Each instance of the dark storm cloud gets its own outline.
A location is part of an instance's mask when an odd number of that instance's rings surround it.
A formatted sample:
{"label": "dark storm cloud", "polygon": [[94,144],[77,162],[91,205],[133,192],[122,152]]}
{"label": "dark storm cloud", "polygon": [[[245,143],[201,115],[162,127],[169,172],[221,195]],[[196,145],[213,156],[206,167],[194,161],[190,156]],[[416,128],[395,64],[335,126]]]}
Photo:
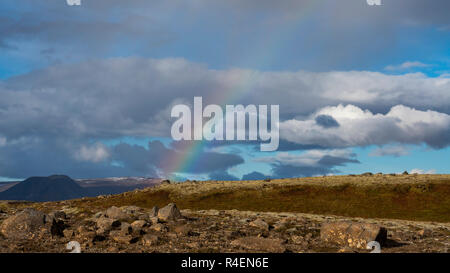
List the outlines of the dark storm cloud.
{"label": "dark storm cloud", "polygon": [[[409,33],[429,28],[445,35],[450,23],[450,1],[384,0],[382,7],[369,7],[364,0],[331,1],[303,0],[271,1],[267,0],[227,1],[134,1],[108,0],[84,1],[81,7],[68,7],[63,0],[33,1],[3,0],[0,4],[0,50],[3,57],[26,64],[24,70],[31,72],[0,82],[0,175],[18,177],[64,173],[76,177],[139,175],[155,176],[160,170],[167,171],[166,158],[182,156],[188,146],[181,142],[168,147],[153,141],[146,148],[123,143],[109,149],[89,144],[128,136],[151,137],[170,137],[170,109],[175,103],[192,104],[193,96],[203,96],[205,104],[224,103],[215,99],[229,93],[240,100],[229,103],[250,104],[280,104],[281,119],[307,120],[308,124],[296,123],[281,134],[280,151],[319,149],[323,147],[349,147],[387,144],[393,142],[419,144],[425,143],[434,148],[449,146],[450,81],[445,77],[428,77],[422,74],[388,75],[382,73],[362,71],[361,65],[390,61],[409,51],[415,59],[420,52],[440,56],[438,49],[447,49],[449,43],[444,39],[425,39],[404,45],[397,38],[404,27]],[[355,159],[333,155],[322,155],[314,165],[290,165],[284,161],[270,162],[276,176],[318,175],[337,171],[334,167],[349,163],[357,163]],[[203,151],[201,157],[187,171],[193,173],[213,172],[217,175],[227,175],[226,170],[243,162],[241,156]],[[350,115],[328,114],[326,120],[308,118],[320,108],[339,105],[353,105],[361,111],[372,110],[371,116],[345,120]],[[183,59],[150,59],[142,56],[182,56],[217,65],[217,69]],[[266,69],[220,69],[220,67],[255,67],[261,63],[283,68],[281,73]],[[45,62],[62,64],[32,71],[33,66],[42,67]],[[386,115],[393,106],[406,105],[391,116]],[[142,57],[101,59],[105,57],[130,55]],[[314,73],[307,70],[330,71],[334,72]],[[210,148],[229,143],[205,145]],[[341,125],[334,127],[331,118]],[[257,147],[257,143],[240,143]],[[345,68],[353,71],[341,72]]]}
{"label": "dark storm cloud", "polygon": [[236,181],[241,180],[235,176],[234,176],[230,174],[226,171],[216,171],[218,172],[214,172],[209,175],[209,179],[213,180],[228,181]]}
{"label": "dark storm cloud", "polygon": [[[53,174],[65,174],[75,178],[126,176],[145,176],[149,177],[170,176],[170,172],[179,170],[171,169],[171,160],[178,160],[185,157],[189,151],[168,149],[160,141],[152,141],[145,147],[121,143],[109,148],[103,145],[95,145],[87,146],[81,142],[74,140],[69,144],[66,139],[54,139],[22,138],[6,145],[0,145],[0,176],[23,178],[36,175],[45,176]],[[198,159],[193,165],[182,170],[187,173],[196,174],[213,172],[217,171],[223,173],[229,168],[244,163],[243,159],[239,155],[200,151]]]}
{"label": "dark storm cloud", "polygon": [[[138,12],[142,5],[134,1],[130,3],[129,8],[119,4],[124,1],[86,1],[79,7],[70,7],[63,1],[20,1],[2,1],[0,6],[4,12],[0,14],[0,44],[10,45],[22,49],[22,54],[26,54],[30,44],[42,50],[52,46],[52,55],[61,59],[74,60],[84,57],[95,57],[108,56],[120,52],[120,48],[126,48],[134,53],[145,52],[152,48],[162,45],[173,39],[173,34],[144,13]],[[120,5],[122,12],[117,12]],[[34,54],[34,51],[29,51],[28,54]]]}
{"label": "dark storm cloud", "polygon": [[[235,66],[255,67],[254,59],[259,61],[261,52],[269,52],[264,56],[276,67],[309,68],[323,70],[349,68],[355,68],[355,58],[359,64],[376,64],[381,60],[391,60],[399,56],[397,35],[400,27],[427,26],[442,30],[448,29],[450,22],[448,14],[449,2],[445,0],[384,0],[381,7],[369,7],[365,0],[328,0],[324,1],[306,0],[263,1],[259,0],[233,1],[158,1],[134,1],[104,0],[86,1],[79,7],[68,7],[64,0],[42,1],[24,1],[6,0],[1,2],[0,45],[7,45],[11,48],[18,48],[34,62],[44,62],[44,59],[36,60],[34,48],[38,51],[52,46],[55,50],[52,55],[54,60],[76,60],[94,57],[133,55],[162,56],[180,56],[179,48],[188,48],[196,52],[190,41],[201,39],[206,32],[212,37],[196,42],[202,53],[215,52],[208,55],[209,61],[225,66]],[[283,53],[271,58],[271,43],[267,43],[268,38],[282,45]],[[446,45],[446,40],[434,40],[431,50],[438,50]],[[225,37],[227,41],[226,51],[215,42]],[[431,46],[420,41],[412,46]],[[169,50],[160,49],[161,45],[168,46]],[[315,25],[312,33],[309,25]],[[290,44],[283,44],[288,39]]]}
{"label": "dark storm cloud", "polygon": [[[159,141],[150,141],[147,148],[141,146],[122,143],[114,147],[113,152],[113,156],[114,160],[122,163],[125,167],[135,171],[142,172],[156,168],[163,171],[167,175],[175,171],[179,171],[181,170],[171,168],[176,168],[180,166],[172,166],[174,160],[180,160],[183,158],[191,156],[192,151],[188,149],[178,150],[170,149],[166,147]],[[244,163],[244,160],[239,155],[204,151],[200,151],[200,154],[196,154],[192,160],[194,161],[182,170],[184,173],[199,174],[221,171],[223,172],[232,167]]]}
{"label": "dark storm cloud", "polygon": [[136,176],[141,175],[156,176],[156,172],[150,171],[144,173],[136,170],[111,165],[109,159],[102,162],[92,163],[94,162],[80,160],[76,158],[76,148],[68,144],[65,140],[57,139],[30,139],[24,138],[4,146],[0,146],[0,175],[5,177],[20,178],[26,178],[32,176],[48,176],[54,174],[65,174],[75,178],[88,178],[101,177],[124,176]]}
{"label": "dark storm cloud", "polygon": [[356,155],[347,150],[311,150],[301,154],[280,153],[275,156],[258,159],[255,161],[266,162],[272,166],[272,177],[277,178],[301,177],[322,175],[326,175],[340,172],[335,167],[345,166],[348,164],[359,164],[360,162],[356,159]]}
{"label": "dark storm cloud", "polygon": [[325,128],[339,127],[339,123],[331,116],[327,115],[318,115],[315,119],[316,123],[321,126]]}
{"label": "dark storm cloud", "polygon": [[[343,166],[347,163],[360,163],[358,160],[354,159],[344,158],[326,155],[327,156],[322,157],[318,162],[319,165],[326,166]],[[352,156],[354,157],[357,155],[355,154]]]}
{"label": "dark storm cloud", "polygon": [[[441,112],[450,106],[448,89],[450,82],[447,78],[434,78],[416,74],[395,76],[372,72],[331,72],[327,73],[295,72],[263,72],[251,70],[213,70],[203,65],[180,59],[115,58],[68,65],[59,65],[35,71],[0,82],[0,90],[2,97],[0,101],[0,137],[5,137],[10,141],[23,137],[81,139],[114,139],[126,136],[157,137],[170,137],[170,127],[174,120],[169,116],[172,106],[180,103],[192,105],[194,96],[202,96],[205,104],[222,104],[215,98],[232,89],[236,97],[243,98],[234,103],[264,105],[280,104],[281,130],[280,150],[300,150],[323,147],[348,147],[352,146],[381,145],[393,142],[418,143],[424,142],[434,147],[444,147],[450,143],[449,134],[442,134],[449,128],[450,116]],[[317,115],[326,115],[328,127],[332,117],[341,126],[324,128],[316,123],[324,124]],[[381,107],[392,109],[386,114],[374,112],[370,113],[357,105],[365,105],[369,109]],[[252,83],[243,89],[235,88],[243,82]],[[300,117],[290,123],[283,121],[290,116]],[[257,146],[258,142],[247,142],[242,144]],[[438,112],[416,110],[412,108],[434,110]],[[427,96],[423,97],[423,90],[427,90]],[[409,128],[414,125],[414,135]],[[319,110],[316,116],[309,116]],[[187,145],[180,142],[173,145]],[[354,138],[362,133],[361,138]],[[338,107],[328,106],[342,104]],[[207,145],[214,147],[213,143]]]}

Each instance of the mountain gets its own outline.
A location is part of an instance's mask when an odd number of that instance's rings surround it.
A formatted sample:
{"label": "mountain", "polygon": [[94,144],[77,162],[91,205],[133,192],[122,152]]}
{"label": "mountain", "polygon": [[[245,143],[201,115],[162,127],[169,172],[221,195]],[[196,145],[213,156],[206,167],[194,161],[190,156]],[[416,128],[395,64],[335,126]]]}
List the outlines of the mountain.
{"label": "mountain", "polygon": [[113,194],[117,194],[130,191],[152,187],[161,183],[162,179],[153,178],[137,177],[112,177],[108,178],[82,179],[75,180],[79,185],[84,188],[89,192],[90,196],[106,195]]}
{"label": "mountain", "polygon": [[48,177],[31,177],[0,193],[0,200],[18,200],[35,201],[39,202],[44,201],[56,201],[80,198],[84,196],[90,196],[89,191],[83,188],[77,183],[69,177],[64,175],[53,175]]}
{"label": "mountain", "polygon": [[74,180],[67,176],[63,175],[55,175],[47,177],[31,177],[21,182],[0,183],[0,200],[18,200],[44,202],[47,201],[56,201],[80,198],[83,197],[92,197],[100,195],[116,194],[154,186],[161,183],[161,179],[138,177],[120,177],[89,179],[84,179]]}

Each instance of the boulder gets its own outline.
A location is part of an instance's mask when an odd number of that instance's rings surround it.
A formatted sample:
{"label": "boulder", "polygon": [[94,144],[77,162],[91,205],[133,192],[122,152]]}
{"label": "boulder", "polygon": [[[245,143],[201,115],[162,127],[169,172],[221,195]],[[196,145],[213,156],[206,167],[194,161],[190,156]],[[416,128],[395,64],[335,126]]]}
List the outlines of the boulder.
{"label": "boulder", "polygon": [[95,221],[98,231],[98,233],[101,233],[108,232],[114,228],[120,227],[121,223],[120,221],[114,219],[102,217],[103,218],[99,218]]}
{"label": "boulder", "polygon": [[333,243],[344,246],[361,249],[365,249],[367,245],[370,241],[377,241],[382,245],[386,242],[387,234],[387,230],[379,225],[367,223],[362,223],[347,221],[340,221],[336,222],[332,222],[324,223],[321,228],[320,233],[320,237],[323,241]]}
{"label": "boulder", "polygon": [[275,224],[274,223],[273,230],[276,231],[282,231],[287,229],[289,223],[290,222],[286,220],[282,220],[280,221]]}
{"label": "boulder", "polygon": [[28,208],[4,220],[0,227],[0,232],[6,237],[10,239],[33,239],[37,237],[43,230],[48,228],[45,221],[46,216],[44,213],[34,209]]}
{"label": "boulder", "polygon": [[112,206],[105,211],[105,215],[109,218],[110,218],[122,221],[127,220],[128,220],[129,217],[127,213],[126,213],[118,207]]}
{"label": "boulder", "polygon": [[180,212],[175,203],[171,203],[166,206],[158,210],[158,218],[163,221],[174,220],[176,220],[182,217],[181,213]]}
{"label": "boulder", "polygon": [[250,221],[250,226],[251,226],[264,230],[269,230],[269,224],[264,221],[265,220],[259,219],[257,219],[255,220],[251,222]]}
{"label": "boulder", "polygon": [[158,212],[159,210],[158,206],[154,206],[150,212],[149,216],[151,217],[155,217],[158,216]]}
{"label": "boulder", "polygon": [[132,232],[132,227],[129,223],[125,222],[122,222],[121,225],[121,230],[122,234],[131,234]]}
{"label": "boulder", "polygon": [[132,230],[135,232],[139,232],[141,231],[143,227],[147,225],[147,222],[143,220],[137,220],[132,223],[131,224]]}

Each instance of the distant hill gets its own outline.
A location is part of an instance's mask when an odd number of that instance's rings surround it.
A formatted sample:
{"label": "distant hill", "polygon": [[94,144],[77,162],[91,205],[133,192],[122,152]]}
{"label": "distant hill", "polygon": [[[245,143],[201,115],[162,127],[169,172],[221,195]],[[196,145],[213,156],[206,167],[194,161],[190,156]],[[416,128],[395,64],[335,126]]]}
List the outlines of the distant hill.
{"label": "distant hill", "polygon": [[87,190],[90,196],[106,195],[113,194],[117,194],[125,192],[132,191],[138,189],[142,189],[150,187],[157,185],[161,183],[162,179],[153,178],[135,177],[113,177],[109,178],[83,179],[82,178],[75,181],[82,187]]}
{"label": "distant hill", "polygon": [[41,202],[48,201],[57,201],[102,195],[117,194],[138,189],[154,186],[160,183],[161,179],[137,177],[120,177],[93,179],[86,179],[74,180],[67,176],[63,175],[55,175],[47,177],[31,177],[21,182],[0,183],[0,200],[20,200]]}
{"label": "distant hill", "polygon": [[84,196],[90,195],[89,192],[69,177],[64,175],[53,175],[48,177],[31,177],[0,193],[0,200],[11,200],[42,201],[56,201],[80,198]]}

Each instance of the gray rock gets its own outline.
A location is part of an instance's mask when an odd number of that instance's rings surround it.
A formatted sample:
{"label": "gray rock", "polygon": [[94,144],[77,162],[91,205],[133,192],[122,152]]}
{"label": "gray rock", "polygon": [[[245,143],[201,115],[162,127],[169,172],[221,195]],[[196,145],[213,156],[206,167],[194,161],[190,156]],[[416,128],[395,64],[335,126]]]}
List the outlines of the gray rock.
{"label": "gray rock", "polygon": [[149,216],[152,217],[158,216],[158,214],[159,208],[156,206],[154,206],[150,212]]}
{"label": "gray rock", "polygon": [[367,223],[362,223],[347,221],[339,221],[333,222],[324,223],[321,228],[320,233],[320,237],[323,241],[328,242],[335,243],[339,245],[347,246],[360,249],[365,249],[368,242],[373,241],[378,241],[382,246],[385,242],[387,237],[387,230],[379,225]]}
{"label": "gray rock", "polygon": [[260,219],[256,219],[255,221],[250,222],[250,226],[256,227],[263,230],[269,230],[269,224],[264,221],[265,220]]}
{"label": "gray rock", "polygon": [[98,233],[103,233],[108,232],[114,228],[120,227],[121,226],[121,222],[118,220],[113,219],[109,218],[101,217],[103,218],[99,218],[95,221],[98,231]]}
{"label": "gray rock", "polygon": [[174,220],[176,220],[182,217],[181,213],[177,207],[175,203],[171,203],[166,206],[162,208],[158,211],[158,218],[163,221]]}
{"label": "gray rock", "polygon": [[287,229],[289,222],[286,220],[282,220],[275,224],[274,225],[273,227],[274,231],[282,231]]}
{"label": "gray rock", "polygon": [[129,218],[128,214],[119,208],[114,206],[112,206],[106,210],[105,215],[109,218],[110,218],[123,221],[124,220],[128,220]]}
{"label": "gray rock", "polygon": [[0,232],[6,237],[12,239],[33,239],[37,237],[39,232],[46,226],[45,217],[46,217],[44,213],[33,209],[28,208],[4,220],[0,227]]}
{"label": "gray rock", "polygon": [[129,223],[125,222],[122,222],[121,225],[121,232],[122,234],[126,234],[127,235],[132,233],[132,227]]}
{"label": "gray rock", "polygon": [[144,220],[137,220],[132,223],[131,224],[132,230],[135,232],[139,232],[141,231],[143,227],[147,225],[147,222]]}

